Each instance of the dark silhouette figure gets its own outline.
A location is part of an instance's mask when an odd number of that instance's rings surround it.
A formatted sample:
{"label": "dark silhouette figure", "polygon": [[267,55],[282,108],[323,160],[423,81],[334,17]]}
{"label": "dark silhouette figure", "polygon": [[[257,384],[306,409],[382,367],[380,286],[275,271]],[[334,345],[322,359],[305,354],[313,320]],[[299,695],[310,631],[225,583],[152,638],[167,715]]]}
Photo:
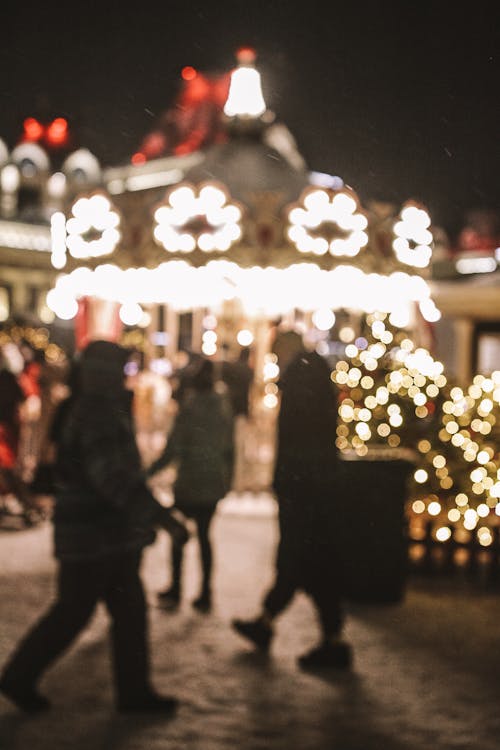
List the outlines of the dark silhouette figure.
{"label": "dark silhouette figure", "polygon": [[[131,410],[131,393],[125,389],[123,369],[127,358],[127,351],[112,342],[99,341],[90,343],[82,354],[79,367],[79,390],[59,427],[57,454],[58,487],[55,500],[54,523],[55,554],[59,561],[57,600],[20,643],[5,667],[0,680],[0,691],[27,713],[49,709],[49,701],[37,691],[37,683],[42,674],[73,641],[88,622],[98,602],[104,601],[112,620],[112,641],[117,708],[123,712],[146,711],[169,713],[177,706],[175,699],[158,695],[151,687],[147,635],[147,618],[144,592],[140,576],[141,550],[153,541],[155,525],[173,528],[170,511],[158,503],[146,486],[134,434]],[[176,527],[180,537],[186,541],[187,533],[183,526]]]}
{"label": "dark silhouette figure", "polygon": [[[192,604],[201,611],[209,611],[211,604],[212,547],[209,536],[210,526],[218,501],[225,496],[230,487],[233,461],[232,415],[230,405],[224,397],[214,391],[214,368],[211,360],[202,360],[190,377],[189,388],[186,392],[163,452],[147,471],[147,476],[153,475],[171,463],[177,463],[177,476],[174,485],[174,506],[185,516],[195,521],[200,549],[202,572],[202,583],[200,595]],[[172,546],[172,582],[170,588],[158,595],[163,604],[172,610],[180,604],[183,549],[174,539]]]}
{"label": "dark silhouette figure", "polygon": [[234,416],[236,417],[240,415],[248,416],[249,412],[249,394],[254,375],[254,371],[249,362],[251,353],[249,348],[245,347],[240,350],[238,357],[235,361],[223,361],[221,367],[221,379],[226,384]]}
{"label": "dark silhouette figure", "polygon": [[54,408],[45,439],[44,452],[45,460],[39,462],[30,485],[31,493],[43,495],[54,495],[57,488],[57,447],[61,439],[62,429],[68,415],[80,392],[79,385],[79,361],[75,357],[70,363],[66,378],[65,384],[68,390],[67,394]]}
{"label": "dark silhouette figure", "polygon": [[0,351],[0,494],[13,494],[21,504],[26,523],[31,523],[32,498],[27,485],[20,475],[19,471],[18,462],[21,431],[21,419],[20,410],[27,397],[17,377],[8,367],[3,354]]}
{"label": "dark silhouette figure", "polygon": [[234,422],[234,465],[232,489],[237,492],[241,492],[250,489],[251,478],[248,474],[248,470],[245,464],[245,450],[249,440],[250,392],[254,377],[254,371],[250,363],[251,350],[245,347],[240,350],[238,358],[234,361],[225,361],[221,363],[221,379],[226,386],[233,412]]}
{"label": "dark silhouette figure", "polygon": [[[343,619],[332,529],[332,506],[338,462],[335,445],[337,401],[335,388],[331,381],[329,369],[324,359],[314,352],[304,351],[298,334],[295,343],[288,333],[286,345],[279,356],[279,340],[275,347],[283,373],[280,381],[281,401],[278,423],[277,452],[273,483],[278,502],[280,537],[277,553],[275,582],[265,597],[261,614],[255,621],[233,620],[233,626],[237,632],[265,651],[269,648],[273,634],[273,621],[288,605],[299,588],[311,596],[318,612],[322,631],[322,639],[319,645],[298,660],[302,667],[348,667],[351,657],[349,646],[340,640]],[[285,352],[293,359],[287,367]]]}
{"label": "dark silhouette figure", "polygon": [[17,377],[7,366],[2,354],[0,352],[0,466],[4,469],[12,469],[16,466],[20,431],[20,422],[19,407],[25,400],[26,396],[18,381]]}

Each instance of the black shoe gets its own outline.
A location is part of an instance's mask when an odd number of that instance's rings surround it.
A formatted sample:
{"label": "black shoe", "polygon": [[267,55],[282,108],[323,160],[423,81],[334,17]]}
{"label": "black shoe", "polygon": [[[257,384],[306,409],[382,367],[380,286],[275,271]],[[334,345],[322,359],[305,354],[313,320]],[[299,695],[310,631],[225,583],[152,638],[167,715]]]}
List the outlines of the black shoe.
{"label": "black shoe", "polygon": [[320,645],[298,659],[299,666],[304,669],[327,669],[331,668],[348,670],[352,664],[352,649],[350,645],[340,641],[334,644],[327,642]]}
{"label": "black shoe", "polygon": [[132,700],[120,701],[117,708],[120,713],[147,713],[160,714],[167,716],[174,713],[178,705],[178,700],[172,697],[159,695],[153,692]]}
{"label": "black shoe", "polygon": [[0,691],[3,695],[24,712],[34,714],[49,710],[51,706],[49,700],[37,692],[34,687],[21,685],[2,680],[0,683]]}
{"label": "black shoe", "polygon": [[180,603],[180,594],[175,591],[176,590],[168,589],[158,593],[158,600],[162,607],[163,608],[172,611],[178,608]]}
{"label": "black shoe", "polygon": [[269,648],[273,633],[272,628],[264,623],[259,617],[258,619],[246,621],[237,619],[232,621],[232,626],[235,631],[248,640],[249,640],[262,651],[267,651]]}
{"label": "black shoe", "polygon": [[192,602],[192,606],[199,611],[205,613],[209,612],[211,608],[211,598],[210,594],[202,593],[199,597]]}

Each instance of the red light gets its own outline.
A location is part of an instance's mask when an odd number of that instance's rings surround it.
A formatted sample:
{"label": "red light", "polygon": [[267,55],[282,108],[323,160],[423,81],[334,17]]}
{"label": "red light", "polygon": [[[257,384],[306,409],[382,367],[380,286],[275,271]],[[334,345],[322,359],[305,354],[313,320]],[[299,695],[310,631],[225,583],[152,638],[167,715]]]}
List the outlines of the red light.
{"label": "red light", "polygon": [[239,63],[244,64],[251,64],[255,62],[256,58],[256,53],[254,49],[247,46],[245,46],[238,49],[236,53],[236,58]]}
{"label": "red light", "polygon": [[137,152],[132,155],[131,160],[132,164],[137,165],[144,164],[146,161],[146,156],[141,152]]}
{"label": "red light", "polygon": [[42,124],[38,122],[35,118],[30,117],[25,119],[23,124],[24,126],[24,136],[26,140],[33,141],[38,141],[42,137],[44,130]]}
{"label": "red light", "polygon": [[68,135],[68,122],[63,118],[56,118],[48,126],[46,132],[46,139],[50,145],[56,146],[60,146],[66,143]]}
{"label": "red light", "polygon": [[184,66],[181,72],[182,79],[186,81],[190,81],[194,79],[197,75],[197,71],[191,66]]}

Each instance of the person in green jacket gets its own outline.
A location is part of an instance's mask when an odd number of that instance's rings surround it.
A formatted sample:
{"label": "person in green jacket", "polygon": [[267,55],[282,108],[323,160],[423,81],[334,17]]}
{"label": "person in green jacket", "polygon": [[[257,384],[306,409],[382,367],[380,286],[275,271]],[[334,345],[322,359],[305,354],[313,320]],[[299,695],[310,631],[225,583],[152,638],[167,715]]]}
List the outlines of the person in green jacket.
{"label": "person in green jacket", "polygon": [[[200,611],[210,611],[211,604],[212,549],[210,539],[210,525],[218,503],[227,493],[231,486],[233,466],[233,416],[229,400],[214,390],[214,366],[212,361],[203,358],[191,377],[171,432],[161,455],[145,472],[150,477],[170,464],[177,464],[177,474],[173,489],[174,493],[174,506],[186,517],[195,521],[201,557],[202,582],[200,594],[192,605]],[[162,605],[173,610],[180,604],[183,547],[172,538],[172,582],[170,587],[159,594]]]}

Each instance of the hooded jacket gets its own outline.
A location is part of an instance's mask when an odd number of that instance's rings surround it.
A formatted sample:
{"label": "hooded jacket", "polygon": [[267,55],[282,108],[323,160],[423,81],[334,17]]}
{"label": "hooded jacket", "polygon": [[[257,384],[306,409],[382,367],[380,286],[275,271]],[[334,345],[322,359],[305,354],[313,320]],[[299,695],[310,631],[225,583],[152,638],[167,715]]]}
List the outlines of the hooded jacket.
{"label": "hooded jacket", "polygon": [[177,463],[177,476],[174,485],[175,504],[179,507],[206,506],[213,506],[230,490],[233,465],[233,419],[230,405],[221,395],[209,389],[194,391],[185,399],[177,417],[163,453],[149,468],[147,474],[151,475],[171,463]]}
{"label": "hooded jacket", "polygon": [[338,467],[338,452],[335,444],[337,415],[337,390],[330,378],[330,371],[325,360],[315,352],[303,351],[297,355],[287,367],[280,381],[281,401],[278,422],[277,447],[273,481],[273,487],[278,496],[284,495],[313,496],[316,491],[327,492],[331,489]]}
{"label": "hooded jacket", "polygon": [[59,428],[57,469],[58,480],[54,518],[55,556],[61,559],[83,560],[140,549],[154,540],[154,526],[161,507],[145,484],[140,455],[136,443],[131,407],[132,394],[124,388],[123,366],[126,359],[126,351],[111,342],[96,342],[91,344],[81,358],[78,390]]}

